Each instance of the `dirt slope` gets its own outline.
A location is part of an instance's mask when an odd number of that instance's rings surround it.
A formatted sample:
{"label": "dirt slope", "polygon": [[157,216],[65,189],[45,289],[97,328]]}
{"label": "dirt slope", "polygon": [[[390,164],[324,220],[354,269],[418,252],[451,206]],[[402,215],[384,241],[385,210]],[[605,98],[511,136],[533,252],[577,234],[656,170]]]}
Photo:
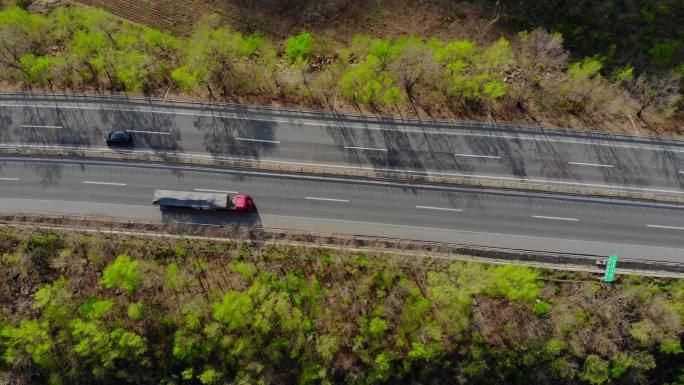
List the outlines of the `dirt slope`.
{"label": "dirt slope", "polygon": [[258,32],[278,39],[305,29],[320,34],[329,34],[334,40],[346,40],[358,33],[390,37],[409,34],[425,37],[458,38],[476,38],[483,41],[493,41],[505,34],[504,30],[492,25],[494,15],[485,8],[466,3],[448,11],[434,0],[332,0],[322,1],[304,0],[298,1],[286,0],[78,0],[79,3],[103,8],[123,18],[172,32],[179,35],[187,35],[204,15],[213,12],[221,14],[229,25],[238,30],[248,33]]}

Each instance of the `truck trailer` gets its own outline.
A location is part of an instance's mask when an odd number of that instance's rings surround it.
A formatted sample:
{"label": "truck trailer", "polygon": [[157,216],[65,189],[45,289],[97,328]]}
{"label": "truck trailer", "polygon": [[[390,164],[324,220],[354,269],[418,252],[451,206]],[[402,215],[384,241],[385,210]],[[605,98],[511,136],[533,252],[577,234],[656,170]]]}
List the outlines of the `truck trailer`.
{"label": "truck trailer", "polygon": [[231,196],[226,193],[186,192],[188,191],[161,190],[157,189],[154,192],[154,197],[153,204],[163,207],[170,207],[191,208],[209,210],[223,210],[243,212],[253,211],[254,205],[252,198],[247,195],[242,194],[238,194]]}

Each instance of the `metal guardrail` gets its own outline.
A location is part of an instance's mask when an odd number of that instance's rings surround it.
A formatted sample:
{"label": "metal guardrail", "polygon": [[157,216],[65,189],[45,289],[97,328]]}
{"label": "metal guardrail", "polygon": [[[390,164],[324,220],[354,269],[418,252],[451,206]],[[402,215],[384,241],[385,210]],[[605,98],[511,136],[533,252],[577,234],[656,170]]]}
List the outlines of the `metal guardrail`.
{"label": "metal guardrail", "polygon": [[225,107],[257,110],[258,111],[282,112],[310,115],[312,117],[331,119],[358,120],[374,123],[386,123],[406,125],[422,125],[426,124],[443,125],[447,128],[465,128],[469,129],[511,131],[523,131],[529,134],[582,137],[589,139],[610,140],[618,140],[634,142],[648,141],[654,144],[678,146],[684,147],[684,140],[654,136],[642,136],[620,133],[608,133],[592,130],[546,126],[535,126],[520,124],[490,122],[464,121],[430,118],[426,119],[402,117],[390,115],[355,114],[346,112],[342,113],[317,110],[298,109],[283,107],[264,106],[223,102],[181,100],[112,94],[82,93],[45,93],[23,92],[0,92],[0,96],[11,96],[27,98],[84,98],[111,99],[123,101],[170,104],[184,104],[208,107]]}

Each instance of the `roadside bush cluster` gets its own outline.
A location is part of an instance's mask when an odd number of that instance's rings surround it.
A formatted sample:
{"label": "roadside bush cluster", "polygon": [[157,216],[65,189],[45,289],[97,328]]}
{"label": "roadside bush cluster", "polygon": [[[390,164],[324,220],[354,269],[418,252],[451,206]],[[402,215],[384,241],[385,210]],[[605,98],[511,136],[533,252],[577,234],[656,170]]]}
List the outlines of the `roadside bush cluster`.
{"label": "roadside bush cluster", "polygon": [[[62,234],[47,235],[6,231],[0,252],[0,273],[9,278],[0,282],[0,371],[10,383],[55,384],[382,384],[387,383],[540,384],[681,383],[684,327],[684,281],[623,278],[623,282],[608,287],[589,275],[546,272],[522,267],[425,260],[403,260],[313,248],[253,247],[245,245]],[[38,250],[54,268],[24,267],[21,261]],[[153,258],[153,251],[167,250],[165,259]],[[101,258],[96,261],[87,258],[96,252]]]}
{"label": "roadside bush cluster", "polygon": [[436,116],[483,116],[500,120],[533,119],[561,122],[570,118],[600,122],[632,115],[642,117],[647,113],[669,118],[677,111],[680,83],[676,71],[657,75],[635,74],[629,63],[613,73],[606,73],[605,57],[593,56],[571,64],[563,47],[563,36],[539,29],[521,33],[513,42],[502,38],[488,45],[468,40],[440,41],[406,37],[395,39],[379,39],[358,35],[344,48],[326,38],[305,32],[290,37],[280,50],[269,40],[257,34],[243,35],[223,26],[216,15],[205,18],[189,38],[177,38],[163,32],[127,22],[95,8],[71,6],[55,8],[49,15],[31,14],[15,6],[0,12],[0,78],[26,89],[40,89],[161,95],[173,90],[219,100],[266,103],[277,102],[325,108]]}

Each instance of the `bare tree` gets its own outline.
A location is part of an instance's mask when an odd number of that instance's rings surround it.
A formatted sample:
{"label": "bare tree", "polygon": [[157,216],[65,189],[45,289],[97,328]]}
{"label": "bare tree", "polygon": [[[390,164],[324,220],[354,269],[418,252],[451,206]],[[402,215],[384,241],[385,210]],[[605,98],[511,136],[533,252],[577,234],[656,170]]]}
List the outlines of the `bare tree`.
{"label": "bare tree", "polygon": [[417,90],[421,84],[425,84],[427,79],[433,78],[435,73],[439,72],[439,68],[432,51],[424,42],[415,40],[410,40],[402,51],[397,56],[390,65],[390,71],[407,96],[416,115],[418,115],[418,111],[416,106]]}
{"label": "bare tree", "polygon": [[639,108],[636,115],[641,119],[643,112],[647,109],[652,109],[659,113],[666,113],[675,107],[681,98],[680,89],[680,80],[679,76],[671,73],[665,74],[641,74],[635,79],[628,83],[627,88],[638,103]]}
{"label": "bare tree", "polygon": [[540,82],[545,73],[555,72],[561,69],[567,64],[568,58],[568,53],[563,47],[563,39],[561,35],[557,33],[549,33],[543,29],[539,28],[531,32],[520,32],[519,37],[520,45],[518,50],[515,50],[516,56],[517,87],[516,104],[521,110],[525,110],[525,104],[530,96],[531,88],[536,87]]}
{"label": "bare tree", "polygon": [[338,91],[338,84],[341,76],[345,69],[345,65],[342,63],[335,63],[324,68],[315,75],[312,82],[312,88],[313,96],[317,98],[319,101],[323,101],[331,111],[335,112],[336,99]]}

